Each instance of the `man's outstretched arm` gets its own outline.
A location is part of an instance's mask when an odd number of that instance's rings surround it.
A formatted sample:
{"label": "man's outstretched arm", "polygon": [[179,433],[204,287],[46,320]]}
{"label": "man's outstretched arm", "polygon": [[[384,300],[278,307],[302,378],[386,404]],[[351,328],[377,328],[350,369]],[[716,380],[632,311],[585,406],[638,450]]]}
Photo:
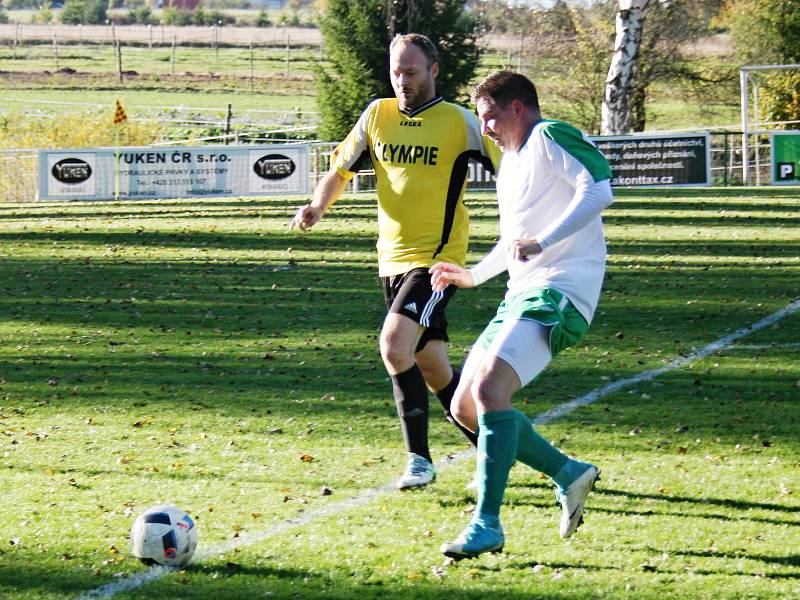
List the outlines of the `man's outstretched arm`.
{"label": "man's outstretched arm", "polygon": [[297,227],[304,232],[316,224],[341,195],[349,180],[334,169],[327,173],[317,185],[311,203],[303,206],[296,213],[289,226],[290,230]]}

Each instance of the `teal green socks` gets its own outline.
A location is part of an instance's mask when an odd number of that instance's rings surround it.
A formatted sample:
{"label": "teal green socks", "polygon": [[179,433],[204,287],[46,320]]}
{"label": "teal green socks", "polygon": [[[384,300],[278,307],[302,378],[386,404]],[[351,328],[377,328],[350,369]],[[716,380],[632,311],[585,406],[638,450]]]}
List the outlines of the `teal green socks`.
{"label": "teal green socks", "polygon": [[593,465],[573,459],[569,459],[567,463],[560,469],[556,475],[552,477],[562,492],[566,490],[573,482],[589,468]]}
{"label": "teal green socks", "polygon": [[569,458],[536,432],[528,417],[519,410],[513,409],[512,411],[518,421],[518,427],[519,435],[517,451],[517,459],[528,466],[549,476],[554,479],[563,467],[570,462]]}
{"label": "teal green socks", "polygon": [[512,411],[499,411],[478,415],[479,432],[477,450],[477,466],[478,500],[473,520],[486,526],[495,528],[499,527],[499,513],[508,479],[509,471],[515,460],[517,450],[518,426],[519,422]]}
{"label": "teal green socks", "polygon": [[478,500],[473,520],[489,527],[499,528],[499,513],[508,479],[509,470],[516,460],[550,476],[563,491],[591,465],[569,458],[536,432],[530,420],[518,409],[478,414],[477,470]]}

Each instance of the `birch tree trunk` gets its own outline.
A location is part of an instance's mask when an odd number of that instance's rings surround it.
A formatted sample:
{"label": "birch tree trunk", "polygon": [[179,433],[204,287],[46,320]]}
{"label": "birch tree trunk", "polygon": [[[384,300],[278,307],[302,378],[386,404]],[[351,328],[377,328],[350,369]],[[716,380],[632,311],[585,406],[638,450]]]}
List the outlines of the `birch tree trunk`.
{"label": "birch tree trunk", "polygon": [[605,135],[624,134],[630,132],[632,123],[632,100],[637,62],[647,8],[650,0],[619,0],[619,7],[616,17],[616,35],[613,56],[606,80],[604,97],[601,113],[601,133]]}

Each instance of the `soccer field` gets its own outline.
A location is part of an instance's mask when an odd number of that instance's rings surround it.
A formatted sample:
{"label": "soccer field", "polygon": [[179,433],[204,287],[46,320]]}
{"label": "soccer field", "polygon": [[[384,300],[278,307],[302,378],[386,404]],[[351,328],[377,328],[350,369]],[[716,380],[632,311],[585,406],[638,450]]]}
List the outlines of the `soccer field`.
{"label": "soccer field", "polygon": [[[431,441],[440,477],[426,489],[401,494],[390,486],[406,464],[391,388],[378,354],[377,339],[384,312],[375,266],[375,201],[371,195],[346,196],[310,234],[287,231],[297,199],[259,199],[98,203],[0,204],[0,596],[4,599],[133,598],[472,599],[485,598],[787,599],[800,597],[800,195],[797,189],[617,190],[615,204],[604,213],[609,249],[607,280],[595,321],[583,343],[560,354],[541,378],[520,392],[515,402],[560,449],[600,465],[604,477],[588,501],[585,524],[568,542],[558,538],[558,510],[550,483],[522,465],[513,467],[502,513],[507,539],[504,553],[449,564],[437,550],[466,524],[475,499],[465,488],[475,462],[459,433],[441,417],[432,398]],[[178,505],[195,518],[201,538],[194,562],[182,571],[146,568],[130,555],[128,533],[134,519],[144,508],[163,502]],[[505,284],[502,276],[476,289],[459,291],[450,305],[451,359],[459,364],[499,302]],[[493,196],[472,194],[472,262],[493,244],[497,215]]]}

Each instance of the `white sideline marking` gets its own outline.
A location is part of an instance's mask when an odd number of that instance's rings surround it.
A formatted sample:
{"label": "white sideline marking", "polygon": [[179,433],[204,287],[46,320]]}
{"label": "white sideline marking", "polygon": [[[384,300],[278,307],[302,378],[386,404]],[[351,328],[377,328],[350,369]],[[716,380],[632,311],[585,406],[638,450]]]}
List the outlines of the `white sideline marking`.
{"label": "white sideline marking", "polygon": [[645,371],[629,378],[616,381],[591,391],[583,396],[569,402],[560,405],[539,415],[533,420],[534,424],[544,424],[559,418],[578,408],[592,403],[607,395],[615,392],[622,388],[642,382],[649,381],[662,374],[714,353],[729,346],[739,339],[769,326],[800,309],[800,298],[782,309],[749,326],[740,329],[711,343],[704,347],[658,368]]}
{"label": "white sideline marking", "polygon": [[[782,309],[749,326],[740,329],[711,343],[704,347],[658,368],[649,370],[629,378],[616,381],[591,391],[585,395],[540,414],[532,420],[535,424],[545,424],[562,417],[580,407],[591,404],[602,398],[623,388],[642,382],[651,380],[664,373],[684,366],[689,363],[712,354],[733,344],[736,340],[767,327],[800,309],[800,298]],[[264,532],[243,535],[195,554],[198,562],[212,556],[226,553],[240,547],[253,545],[269,537],[329,515],[340,514],[364,505],[377,498],[396,491],[393,481],[380,487],[365,490],[353,497],[304,513],[293,519],[279,523]],[[75,600],[105,599],[127,590],[134,589],[158,579],[175,570],[169,568],[156,566],[78,595]],[[469,449],[437,462],[437,469],[441,472],[473,455],[475,450]]]}
{"label": "white sideline marking", "polygon": [[790,349],[795,349],[800,348],[800,342],[789,342],[785,343],[752,344],[737,344],[726,349],[732,351],[737,350],[767,350],[787,348]]}

